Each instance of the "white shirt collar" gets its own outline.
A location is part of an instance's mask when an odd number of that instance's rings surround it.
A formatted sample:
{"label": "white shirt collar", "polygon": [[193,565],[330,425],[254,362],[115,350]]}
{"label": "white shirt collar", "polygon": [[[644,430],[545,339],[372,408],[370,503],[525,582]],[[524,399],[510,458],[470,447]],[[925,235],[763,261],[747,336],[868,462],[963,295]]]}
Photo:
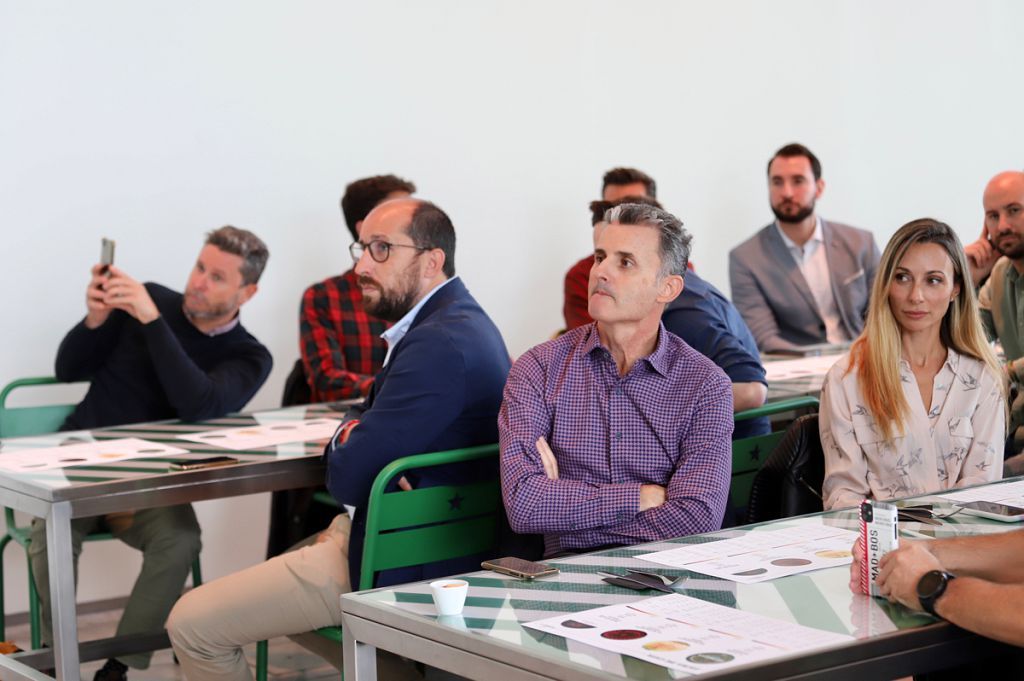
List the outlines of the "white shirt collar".
{"label": "white shirt collar", "polygon": [[458,278],[458,274],[436,286],[430,291],[408,312],[392,326],[379,335],[384,339],[388,345],[387,353],[385,358],[384,365],[387,365],[394,348],[405,336],[419,312],[429,299],[435,295],[439,290],[452,281]]}
{"label": "white shirt collar", "polygon": [[[789,250],[795,249],[802,252],[806,246],[798,246],[785,232],[781,227],[777,219],[774,225]],[[814,242],[823,242],[823,233],[822,224],[820,218],[816,214],[815,228],[810,238],[807,243]]]}

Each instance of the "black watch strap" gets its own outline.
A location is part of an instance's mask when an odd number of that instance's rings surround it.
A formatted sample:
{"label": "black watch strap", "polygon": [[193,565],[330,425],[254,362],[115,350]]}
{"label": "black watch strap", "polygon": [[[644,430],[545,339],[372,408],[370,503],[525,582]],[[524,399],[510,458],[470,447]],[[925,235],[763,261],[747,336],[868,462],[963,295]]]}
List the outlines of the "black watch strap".
{"label": "black watch strap", "polygon": [[939,570],[933,570],[922,575],[917,585],[917,595],[923,609],[933,616],[940,617],[935,610],[935,605],[938,600],[945,592],[950,581],[956,577],[952,573]]}

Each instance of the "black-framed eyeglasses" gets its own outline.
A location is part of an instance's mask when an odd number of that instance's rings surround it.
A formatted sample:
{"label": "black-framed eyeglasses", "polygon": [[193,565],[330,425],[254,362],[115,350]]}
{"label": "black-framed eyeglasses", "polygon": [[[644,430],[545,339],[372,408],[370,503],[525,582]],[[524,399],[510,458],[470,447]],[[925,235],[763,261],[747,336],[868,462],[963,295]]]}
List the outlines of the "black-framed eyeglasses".
{"label": "black-framed eyeglasses", "polygon": [[398,247],[411,248],[422,252],[431,249],[414,245],[396,244],[381,240],[374,240],[368,243],[359,241],[353,242],[349,248],[351,256],[356,263],[360,260],[363,254],[368,251],[372,259],[379,263],[385,262],[390,256],[391,249]]}

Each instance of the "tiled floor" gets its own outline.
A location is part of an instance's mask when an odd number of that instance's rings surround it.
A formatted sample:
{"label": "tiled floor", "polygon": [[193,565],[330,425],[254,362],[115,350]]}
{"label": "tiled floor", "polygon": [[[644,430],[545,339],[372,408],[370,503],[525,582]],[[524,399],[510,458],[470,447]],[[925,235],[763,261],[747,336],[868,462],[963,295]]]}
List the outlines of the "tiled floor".
{"label": "tiled floor", "polygon": [[[269,652],[269,678],[275,681],[305,681],[325,679],[340,679],[340,673],[321,659],[286,638],[271,640]],[[129,681],[183,681],[184,677],[179,666],[175,664],[170,650],[155,652],[150,668],[143,670],[130,670],[128,675]],[[83,640],[113,636],[120,614],[119,609],[91,614],[79,615],[79,636]],[[24,625],[8,627],[8,639],[24,647],[29,639],[29,626]],[[104,660],[82,664],[82,680],[91,681],[96,670],[103,666]],[[255,662],[255,644],[246,649],[246,655],[253,667]]]}

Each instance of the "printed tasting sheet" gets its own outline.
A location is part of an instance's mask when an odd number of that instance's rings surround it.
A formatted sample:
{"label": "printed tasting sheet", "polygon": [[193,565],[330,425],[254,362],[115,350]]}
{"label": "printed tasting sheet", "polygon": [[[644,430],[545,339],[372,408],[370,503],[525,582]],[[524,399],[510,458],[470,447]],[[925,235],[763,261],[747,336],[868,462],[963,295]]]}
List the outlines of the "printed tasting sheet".
{"label": "printed tasting sheet", "polygon": [[677,594],[644,599],[628,605],[615,605],[524,623],[527,627],[647,661],[674,670],[695,674],[706,673],[740,665],[767,660],[809,650],[839,645],[855,640],[851,636],[814,629]]}
{"label": "printed tasting sheet", "polygon": [[289,443],[330,439],[341,423],[339,419],[315,418],[309,419],[276,422],[272,424],[237,427],[176,436],[182,440],[220,447],[236,451],[249,450]]}
{"label": "printed tasting sheet", "polygon": [[954,503],[974,501],[986,501],[1020,507],[1024,507],[1024,479],[1011,482],[985,485],[981,487],[958,491],[950,490],[933,495]]}
{"label": "printed tasting sheet", "polygon": [[0,457],[0,468],[14,472],[24,472],[63,468],[73,466],[108,464],[124,460],[187,454],[187,450],[165,444],[134,438],[75,443],[62,446],[22,449],[3,453]]}
{"label": "printed tasting sheet", "polygon": [[639,555],[638,558],[665,566],[687,570],[742,583],[757,583],[785,576],[852,563],[851,548],[858,535],[855,531],[821,525],[802,525],[777,530],[749,531],[739,537],[697,544],[687,544],[674,549]]}

